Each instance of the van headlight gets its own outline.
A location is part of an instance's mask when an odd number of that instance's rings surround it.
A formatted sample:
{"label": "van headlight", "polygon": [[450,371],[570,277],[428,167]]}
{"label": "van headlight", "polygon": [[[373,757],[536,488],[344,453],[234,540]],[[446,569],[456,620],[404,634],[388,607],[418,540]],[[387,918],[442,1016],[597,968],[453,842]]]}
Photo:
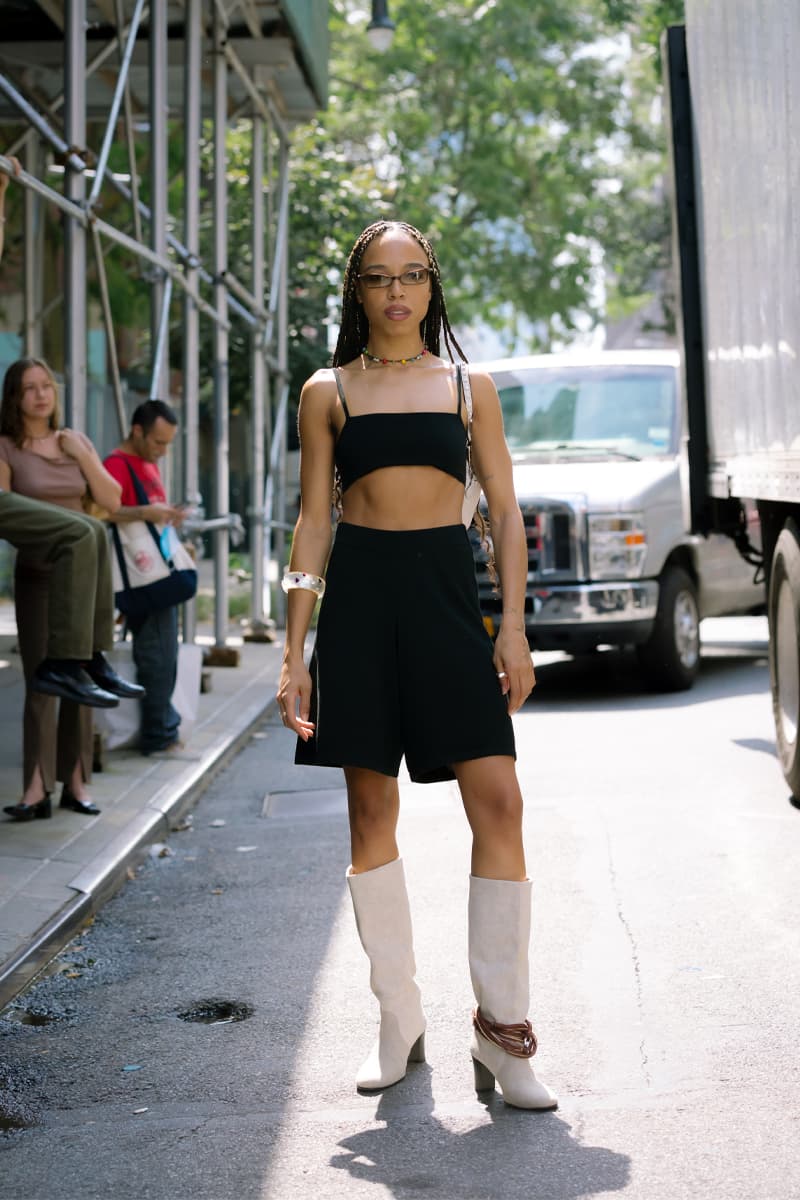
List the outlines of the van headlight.
{"label": "van headlight", "polygon": [[605,579],[636,578],[640,576],[647,551],[645,526],[642,514],[619,514],[615,515],[590,515],[588,519],[590,578]]}

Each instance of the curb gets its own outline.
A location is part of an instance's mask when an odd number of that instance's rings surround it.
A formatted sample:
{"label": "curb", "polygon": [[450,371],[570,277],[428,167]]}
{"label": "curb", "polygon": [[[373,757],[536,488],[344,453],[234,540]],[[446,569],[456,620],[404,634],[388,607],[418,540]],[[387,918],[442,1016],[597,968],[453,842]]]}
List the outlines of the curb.
{"label": "curb", "polygon": [[150,799],[144,809],[93,859],[81,869],[70,884],[77,894],[39,928],[33,937],[0,966],[0,1015],[36,978],[49,961],[67,944],[80,928],[126,881],[128,866],[141,857],[146,846],[169,836],[173,819],[194,806],[213,779],[236,755],[249,738],[255,726],[261,723],[278,704],[273,697],[265,703],[257,702],[248,709],[239,728],[219,740],[177,786],[166,785]]}

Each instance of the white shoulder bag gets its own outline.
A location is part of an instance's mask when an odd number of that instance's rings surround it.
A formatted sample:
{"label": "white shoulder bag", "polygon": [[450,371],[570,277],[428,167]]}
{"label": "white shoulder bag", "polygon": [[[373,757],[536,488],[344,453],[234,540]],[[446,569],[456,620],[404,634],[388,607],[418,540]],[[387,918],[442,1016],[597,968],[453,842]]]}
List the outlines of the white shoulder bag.
{"label": "white shoulder bag", "polygon": [[481,485],[473,471],[471,448],[473,413],[473,404],[468,365],[463,363],[456,365],[459,377],[467,415],[467,473],[464,499],[462,509],[462,521],[467,529],[472,525],[481,494]]}

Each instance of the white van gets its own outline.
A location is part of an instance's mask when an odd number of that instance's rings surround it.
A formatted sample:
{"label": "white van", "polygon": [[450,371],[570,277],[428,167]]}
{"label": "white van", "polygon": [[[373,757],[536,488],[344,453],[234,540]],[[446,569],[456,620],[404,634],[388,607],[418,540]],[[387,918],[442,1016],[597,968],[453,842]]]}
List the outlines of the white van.
{"label": "white van", "polygon": [[[751,611],[765,603],[764,589],[729,537],[717,533],[706,538],[688,534],[685,452],[678,354],[672,351],[601,352],[588,357],[544,355],[471,364],[472,369],[490,372],[498,388],[528,544],[526,634],[533,648],[581,653],[603,645],[634,645],[650,684],[664,691],[691,687],[699,667],[699,621],[702,617]],[[476,542],[475,551],[481,607],[489,633],[497,633],[502,605],[486,573],[486,555]],[[757,519],[752,511],[750,539],[758,541]]]}

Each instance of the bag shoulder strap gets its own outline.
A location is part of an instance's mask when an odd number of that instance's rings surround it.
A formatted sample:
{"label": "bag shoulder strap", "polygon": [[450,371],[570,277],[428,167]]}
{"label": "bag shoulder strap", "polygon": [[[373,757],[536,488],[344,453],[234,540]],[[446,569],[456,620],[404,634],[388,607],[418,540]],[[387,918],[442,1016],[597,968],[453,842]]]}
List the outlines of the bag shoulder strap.
{"label": "bag shoulder strap", "polygon": [[124,464],[129,473],[138,504],[142,506],[147,506],[150,502],[148,497],[139,478],[128,460],[120,454],[113,453],[107,457],[110,459],[116,459]]}
{"label": "bag shoulder strap", "polygon": [[127,460],[123,460],[128,470],[138,501],[141,506],[148,506],[150,501],[141,481],[132,466]]}
{"label": "bag shoulder strap", "polygon": [[473,403],[468,365],[460,362],[457,367],[459,381],[463,395],[464,403],[467,415],[466,437],[467,447],[467,470],[466,485],[468,489],[476,479],[472,463],[472,450],[471,446],[473,415]]}
{"label": "bag shoulder strap", "polygon": [[468,364],[464,363],[460,363],[457,368],[463,392],[464,400],[467,416],[468,428],[471,427],[473,418],[473,403]]}
{"label": "bag shoulder strap", "polygon": [[116,524],[111,524],[111,529],[112,539],[123,585],[124,591],[130,591],[130,582],[122,544],[118,528]]}
{"label": "bag shoulder strap", "polygon": [[[120,459],[126,466],[130,475],[137,501],[140,506],[145,507],[149,505],[150,501],[140,480],[128,460],[121,455],[112,455],[108,457],[115,457]],[[161,545],[161,541],[159,533],[154,524],[149,521],[144,521],[158,549],[160,555],[165,562],[167,561],[164,555]],[[116,526],[111,527],[116,531]]]}
{"label": "bag shoulder strap", "polygon": [[339,398],[347,420],[350,416],[339,368],[333,368],[333,371],[337,387]]}

